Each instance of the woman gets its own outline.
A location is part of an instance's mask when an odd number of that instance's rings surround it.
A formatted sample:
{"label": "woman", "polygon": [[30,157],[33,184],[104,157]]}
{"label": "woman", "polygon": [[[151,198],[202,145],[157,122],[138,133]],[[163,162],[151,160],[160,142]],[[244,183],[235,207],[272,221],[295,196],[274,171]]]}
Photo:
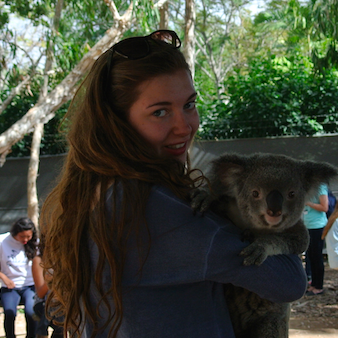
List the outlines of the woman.
{"label": "woman", "polygon": [[223,293],[223,283],[231,283],[245,287],[272,301],[287,302],[300,298],[305,290],[305,276],[300,260],[295,256],[277,256],[270,258],[260,267],[244,267],[239,253],[248,244],[241,242],[239,231],[227,221],[210,214],[203,216],[194,215],[189,205],[188,194],[204,177],[190,171],[188,151],[199,125],[199,119],[195,104],[196,95],[188,65],[179,49],[181,42],[174,31],[157,31],[145,37],[129,38],[118,43],[100,57],[77,93],[70,109],[72,120],[69,135],[69,151],[60,182],[47,199],[43,209],[43,220],[46,243],[44,257],[45,268],[53,270],[50,299],[58,300],[59,315],[65,315],[65,329],[72,328],[74,336],[93,337],[186,337],[234,337]]}
{"label": "woman", "polygon": [[37,237],[35,225],[29,218],[21,218],[12,225],[9,235],[2,240],[0,247],[0,261],[1,267],[0,278],[4,284],[1,288],[1,298],[5,315],[4,326],[6,337],[11,338],[15,337],[14,327],[17,310],[17,307],[21,300],[25,305],[25,315],[27,326],[27,338],[35,337],[36,326],[36,322],[33,318],[34,313],[33,308],[35,290],[34,285],[31,268],[33,259],[36,253]]}
{"label": "woman", "polygon": [[330,216],[324,229],[323,228],[322,239],[323,241],[325,237],[326,243],[327,253],[328,257],[328,261],[330,268],[334,269],[338,269],[338,204],[336,204],[334,210]]}
{"label": "woman", "polygon": [[326,213],[328,209],[328,189],[327,185],[323,184],[319,188],[317,196],[310,201],[306,203],[304,214],[304,223],[309,232],[310,239],[310,243],[306,253],[306,268],[308,276],[311,275],[311,280],[310,285],[306,293],[309,296],[321,295],[324,291],[323,287],[324,275],[323,247],[322,233],[327,221]]}

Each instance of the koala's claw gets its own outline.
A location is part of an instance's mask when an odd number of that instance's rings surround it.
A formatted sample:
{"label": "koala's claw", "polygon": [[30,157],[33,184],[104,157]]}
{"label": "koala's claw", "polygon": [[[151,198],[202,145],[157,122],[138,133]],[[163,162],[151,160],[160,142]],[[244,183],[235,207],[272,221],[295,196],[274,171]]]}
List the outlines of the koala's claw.
{"label": "koala's claw", "polygon": [[266,260],[267,256],[265,249],[261,246],[256,243],[251,244],[241,251],[240,255],[244,257],[245,257],[243,263],[245,266],[256,265],[260,265]]}
{"label": "koala's claw", "polygon": [[202,213],[202,214],[208,210],[210,206],[210,205],[214,199],[208,190],[201,188],[195,188],[190,194],[191,202],[191,206],[195,214],[198,211]]}

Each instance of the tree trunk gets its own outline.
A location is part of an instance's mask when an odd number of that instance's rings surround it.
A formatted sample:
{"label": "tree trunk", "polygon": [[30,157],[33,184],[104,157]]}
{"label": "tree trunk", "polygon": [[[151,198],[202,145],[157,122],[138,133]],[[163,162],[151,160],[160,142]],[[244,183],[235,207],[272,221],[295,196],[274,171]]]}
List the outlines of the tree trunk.
{"label": "tree trunk", "polygon": [[[38,219],[39,221],[39,209],[37,187],[37,180],[39,168],[39,160],[41,141],[43,133],[44,125],[43,123],[38,123],[35,127],[31,147],[31,153],[28,171],[28,175],[27,180],[28,184],[27,186],[28,216],[39,229]],[[53,38],[58,31],[62,8],[63,8],[63,0],[58,0],[55,9],[55,14],[53,20],[53,24],[51,33],[49,37],[49,43],[46,52],[46,61],[44,71],[44,81],[40,92],[40,96],[38,102],[44,100],[48,93],[48,86],[49,78],[48,73],[52,67],[54,55],[54,49]]]}
{"label": "tree trunk", "polygon": [[31,147],[31,153],[28,170],[27,183],[27,199],[28,203],[27,208],[27,215],[33,222],[36,226],[38,228],[39,209],[38,200],[36,181],[38,175],[39,165],[39,161],[40,145],[43,132],[44,124],[40,123],[35,126]]}
{"label": "tree trunk", "polygon": [[195,0],[186,0],[185,15],[185,37],[183,53],[190,67],[193,78],[194,77],[195,67],[195,22],[196,18],[195,9]]}
{"label": "tree trunk", "polygon": [[169,5],[168,0],[160,9],[160,22],[159,29],[168,29],[169,19]]}

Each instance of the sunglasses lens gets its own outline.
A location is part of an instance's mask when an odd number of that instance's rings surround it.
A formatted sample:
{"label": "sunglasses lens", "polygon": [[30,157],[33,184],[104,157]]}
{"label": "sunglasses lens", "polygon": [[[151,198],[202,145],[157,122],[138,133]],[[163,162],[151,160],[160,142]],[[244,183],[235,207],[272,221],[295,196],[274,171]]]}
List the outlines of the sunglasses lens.
{"label": "sunglasses lens", "polygon": [[161,41],[173,46],[174,48],[178,48],[181,46],[181,42],[177,35],[174,31],[164,30],[159,30],[161,31],[157,31],[151,34],[150,37],[155,40]]}
{"label": "sunglasses lens", "polygon": [[149,53],[149,46],[145,38],[146,37],[140,37],[138,38],[129,38],[121,41],[114,46],[114,50],[115,52],[123,57],[133,60],[139,59],[144,57],[148,55]]}

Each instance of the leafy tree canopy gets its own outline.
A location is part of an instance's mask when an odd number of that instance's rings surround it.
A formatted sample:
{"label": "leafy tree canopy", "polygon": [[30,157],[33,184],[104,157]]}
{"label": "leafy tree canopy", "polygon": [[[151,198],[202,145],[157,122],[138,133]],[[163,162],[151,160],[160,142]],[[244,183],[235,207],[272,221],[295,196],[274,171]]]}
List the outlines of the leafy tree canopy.
{"label": "leafy tree canopy", "polygon": [[223,86],[228,89],[223,95],[222,100],[215,100],[200,108],[203,116],[199,136],[204,139],[218,139],[264,137],[291,135],[310,135],[337,132],[338,102],[338,79],[337,72],[333,70],[328,70],[323,74],[315,74],[312,70],[313,66],[309,60],[300,56],[277,58],[273,55],[263,60],[254,60],[250,63],[248,72],[243,75],[238,68],[234,74],[226,79]]}

